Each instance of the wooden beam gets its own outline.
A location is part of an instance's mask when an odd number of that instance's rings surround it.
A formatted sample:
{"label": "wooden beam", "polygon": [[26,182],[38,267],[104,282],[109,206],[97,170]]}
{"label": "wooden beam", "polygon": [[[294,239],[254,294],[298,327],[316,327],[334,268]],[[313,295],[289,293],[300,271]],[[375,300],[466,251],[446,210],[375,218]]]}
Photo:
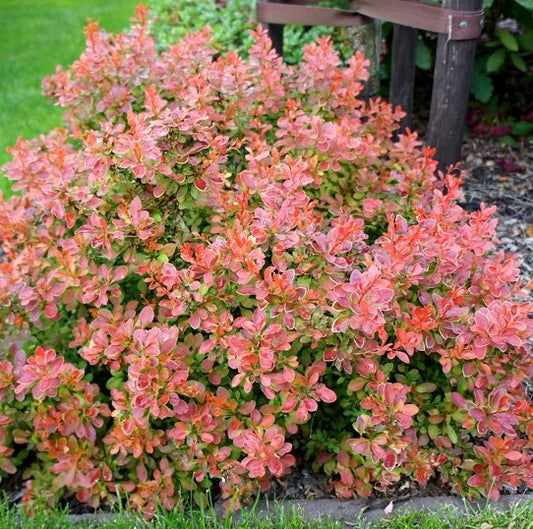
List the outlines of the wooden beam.
{"label": "wooden beam", "polygon": [[400,126],[400,132],[405,132],[407,128],[412,128],[413,107],[416,63],[416,49],[418,37],[418,29],[395,24],[393,25],[393,35],[391,61],[391,68],[390,91],[389,98],[394,107],[400,105],[407,115],[402,119]]}
{"label": "wooden beam", "polygon": [[[280,24],[266,24],[266,26],[268,33],[273,45],[273,47],[280,56],[283,56],[283,51],[284,41],[283,37],[284,31],[284,25]],[[283,0],[264,0],[267,2],[283,2]]]}
{"label": "wooden beam", "polygon": [[[445,170],[460,159],[462,141],[466,118],[476,45],[476,40],[453,41],[448,39],[446,35],[440,34],[438,40],[435,71],[430,111],[430,117],[426,142],[437,149],[437,158],[439,162],[439,169]],[[463,11],[475,11],[481,9],[483,0],[443,0],[443,7]]]}
{"label": "wooden beam", "polygon": [[362,99],[366,100],[377,97],[380,91],[380,86],[379,71],[382,36],[381,27],[383,23],[379,20],[365,17],[360,24],[354,25],[351,31],[353,49],[361,51],[370,62],[368,70],[369,78],[364,85],[364,88],[360,95]]}

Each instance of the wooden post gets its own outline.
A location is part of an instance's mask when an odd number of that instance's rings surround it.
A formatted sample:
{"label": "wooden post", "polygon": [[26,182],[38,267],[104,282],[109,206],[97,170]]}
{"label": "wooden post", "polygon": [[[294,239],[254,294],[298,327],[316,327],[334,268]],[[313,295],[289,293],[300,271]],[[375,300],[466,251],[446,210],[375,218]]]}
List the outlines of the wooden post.
{"label": "wooden post", "polygon": [[[426,142],[437,149],[436,156],[439,162],[439,169],[445,170],[460,159],[463,131],[465,126],[470,87],[475,55],[476,40],[450,41],[446,35],[440,34],[438,40],[437,53],[427,138]],[[476,11],[481,9],[483,0],[443,0],[443,7],[461,11]]]}
{"label": "wooden post", "polygon": [[369,72],[370,76],[364,87],[360,97],[366,100],[373,98],[379,95],[380,82],[379,77],[379,72],[381,45],[382,40],[381,33],[381,21],[376,19],[365,18],[364,23],[354,26],[351,30],[352,49],[362,51],[367,59],[370,61]]}
{"label": "wooden post", "polygon": [[[280,56],[283,56],[283,41],[284,25],[280,24],[274,24],[268,23],[266,26],[268,33],[273,45],[273,47]],[[266,2],[270,2],[274,1],[281,2],[284,0],[266,0]]]}
{"label": "wooden post", "polygon": [[416,56],[416,50],[418,35],[418,29],[395,24],[393,25],[393,32],[390,89],[389,99],[394,107],[400,105],[407,115],[402,119],[400,126],[400,132],[405,132],[407,128],[412,128],[413,104],[413,99],[415,80]]}

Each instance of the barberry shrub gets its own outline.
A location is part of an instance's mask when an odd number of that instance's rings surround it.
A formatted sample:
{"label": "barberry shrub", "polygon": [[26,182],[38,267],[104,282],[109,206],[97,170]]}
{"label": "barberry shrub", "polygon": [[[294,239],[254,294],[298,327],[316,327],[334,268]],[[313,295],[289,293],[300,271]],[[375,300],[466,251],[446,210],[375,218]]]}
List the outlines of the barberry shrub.
{"label": "barberry shrub", "polygon": [[357,53],[342,70],[329,40],[306,47],[301,66],[287,66],[273,51],[264,30],[256,30],[247,61],[231,51],[221,56],[211,49],[208,29],[192,34],[159,55],[149,34],[145,9],[140,7],[130,32],[115,36],[102,33],[95,22],[87,27],[87,49],[68,71],[59,70],[46,81],[46,92],[66,109],[66,127],[32,141],[19,140],[5,169],[21,194],[0,202],[1,269],[0,476],[23,471],[26,505],[53,504],[71,495],[92,506],[124,499],[148,516],[191,497],[200,502],[211,490],[235,507],[304,461],[329,478],[331,489],[344,498],[390,491],[400,483],[437,480],[461,495],[497,497],[503,486],[533,485],[531,405],[524,384],[533,371],[529,339],[533,328],[516,257],[496,251],[494,207],[470,213],[459,207],[460,179],[450,174],[437,176],[431,149],[423,148],[413,133],[393,138],[400,112],[379,99],[364,103],[357,97],[367,76],[365,59]]}
{"label": "barberry shrub", "polygon": [[[241,57],[247,57],[248,51],[254,40],[250,32],[258,25],[255,18],[256,0],[203,0],[199,2],[188,0],[148,0],[147,4],[150,11],[150,33],[155,40],[157,49],[164,49],[175,43],[177,39],[182,38],[189,32],[198,31],[208,24],[212,28],[212,45],[219,50],[226,51],[232,49],[238,52]],[[353,28],[319,26],[307,27],[296,25],[287,25],[284,29],[284,61],[290,64],[295,64],[301,60],[303,46],[314,42],[317,38],[329,35],[343,62],[353,54]],[[350,0],[326,0],[319,2],[319,5],[340,9],[350,9]]]}

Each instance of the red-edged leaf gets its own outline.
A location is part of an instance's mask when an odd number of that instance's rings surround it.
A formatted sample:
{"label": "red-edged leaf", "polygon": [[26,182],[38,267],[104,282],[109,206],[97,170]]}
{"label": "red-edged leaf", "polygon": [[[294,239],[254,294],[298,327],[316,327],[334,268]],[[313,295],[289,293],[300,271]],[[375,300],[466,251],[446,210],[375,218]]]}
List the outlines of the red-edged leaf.
{"label": "red-edged leaf", "polygon": [[521,461],[523,456],[522,455],[520,452],[516,451],[511,451],[505,454],[505,458],[512,462],[519,462]]}
{"label": "red-edged leaf", "polygon": [[383,459],[383,463],[384,467],[388,469],[392,469],[395,465],[396,463],[396,459],[393,453],[387,452],[389,453],[386,453]]}
{"label": "red-edged leaf", "polygon": [[367,452],[368,446],[368,441],[363,439],[352,439],[349,441],[350,447],[354,453],[359,454],[363,454]]}
{"label": "red-edged leaf", "polygon": [[465,398],[460,394],[456,392],[452,392],[450,396],[452,402],[458,407],[462,409],[464,409],[467,407],[467,403]]}
{"label": "red-edged leaf", "polygon": [[348,389],[353,392],[356,392],[360,390],[367,384],[368,380],[366,380],[362,378],[356,378],[351,381],[348,386]]}
{"label": "red-edged leaf", "polygon": [[147,326],[151,323],[152,323],[155,317],[154,311],[152,307],[150,306],[145,306],[141,311],[139,315],[139,322],[140,324],[143,328]]}
{"label": "red-edged leaf", "polygon": [[486,483],[486,479],[483,475],[479,474],[474,474],[468,481],[468,485],[471,487],[483,487]]}
{"label": "red-edged leaf", "polygon": [[345,485],[349,486],[353,484],[354,479],[352,474],[350,470],[346,468],[343,468],[340,472],[340,474],[341,482]]}
{"label": "red-edged leaf", "polygon": [[207,185],[207,184],[204,179],[198,178],[196,180],[195,178],[194,184],[195,186],[198,190],[203,191],[206,189]]}
{"label": "red-edged leaf", "polygon": [[331,390],[324,385],[323,385],[316,389],[316,394],[323,402],[330,403],[334,402],[337,398],[335,392]]}
{"label": "red-edged leaf", "polygon": [[123,265],[116,268],[114,271],[113,277],[114,281],[120,281],[125,278],[128,274],[128,267]]}
{"label": "red-edged leaf", "polygon": [[486,420],[486,415],[484,411],[479,408],[472,408],[469,412],[470,416],[474,418],[475,420],[479,421]]}
{"label": "red-edged leaf", "polygon": [[141,463],[139,463],[136,468],[136,472],[138,479],[142,482],[146,481],[148,477],[148,475],[146,467]]}
{"label": "red-edged leaf", "polygon": [[402,413],[408,416],[413,416],[417,414],[419,410],[419,409],[416,405],[412,404],[406,404],[402,409]]}
{"label": "red-edged leaf", "polygon": [[203,354],[210,352],[213,350],[217,342],[215,339],[209,339],[204,341],[200,347],[199,351],[202,355]]}
{"label": "red-edged leaf", "polygon": [[349,321],[346,319],[342,318],[338,318],[333,322],[332,327],[332,332],[344,332],[348,327]]}
{"label": "red-edged leaf", "polygon": [[346,451],[342,450],[338,452],[337,458],[337,462],[341,465],[345,467],[346,467],[350,465],[350,458],[349,454]]}
{"label": "red-edged leaf", "polygon": [[58,314],[58,309],[56,305],[57,304],[48,304],[45,309],[44,312],[45,316],[50,319],[54,319]]}
{"label": "red-edged leaf", "polygon": [[474,375],[476,372],[476,365],[470,362],[464,365],[462,370],[465,377],[469,377]]}
{"label": "red-edged leaf", "polygon": [[17,469],[16,468],[12,462],[6,459],[1,462],[0,463],[0,469],[7,473],[12,474],[16,473]]}
{"label": "red-edged leaf", "polygon": [[374,360],[366,358],[358,358],[355,366],[355,370],[362,376],[367,377],[372,374],[376,372],[377,368],[377,364]]}

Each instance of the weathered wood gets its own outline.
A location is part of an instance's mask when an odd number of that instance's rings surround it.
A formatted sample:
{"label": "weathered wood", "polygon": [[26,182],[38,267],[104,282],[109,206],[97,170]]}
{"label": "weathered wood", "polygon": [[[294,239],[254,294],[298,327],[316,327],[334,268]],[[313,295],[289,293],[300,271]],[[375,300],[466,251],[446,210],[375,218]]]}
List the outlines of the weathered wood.
{"label": "weathered wood", "polygon": [[405,132],[407,128],[412,128],[413,108],[413,98],[415,81],[416,61],[416,50],[418,35],[418,29],[395,24],[393,25],[393,35],[391,61],[391,73],[389,98],[394,107],[401,106],[406,115],[401,121],[400,132]]}
{"label": "weathered wood", "polygon": [[381,33],[381,21],[375,19],[365,18],[364,23],[355,26],[350,30],[353,49],[361,51],[370,62],[369,71],[370,76],[360,96],[366,100],[379,95],[380,84],[379,73],[380,58],[382,38]]}
{"label": "weathered wood", "polygon": [[[475,55],[476,40],[452,41],[448,40],[446,35],[439,35],[438,41],[434,79],[430,112],[430,117],[426,142],[437,149],[437,157],[440,169],[445,170],[449,165],[457,162],[460,158],[463,133],[466,120],[467,107]],[[483,0],[443,0],[443,7],[464,11],[475,11],[481,9]]]}
{"label": "weathered wood", "polygon": [[[280,24],[266,24],[266,26],[268,33],[273,45],[273,47],[280,56],[283,56],[283,49],[284,41],[283,37],[284,31],[284,25]],[[266,0],[266,2],[283,2],[283,0]]]}

